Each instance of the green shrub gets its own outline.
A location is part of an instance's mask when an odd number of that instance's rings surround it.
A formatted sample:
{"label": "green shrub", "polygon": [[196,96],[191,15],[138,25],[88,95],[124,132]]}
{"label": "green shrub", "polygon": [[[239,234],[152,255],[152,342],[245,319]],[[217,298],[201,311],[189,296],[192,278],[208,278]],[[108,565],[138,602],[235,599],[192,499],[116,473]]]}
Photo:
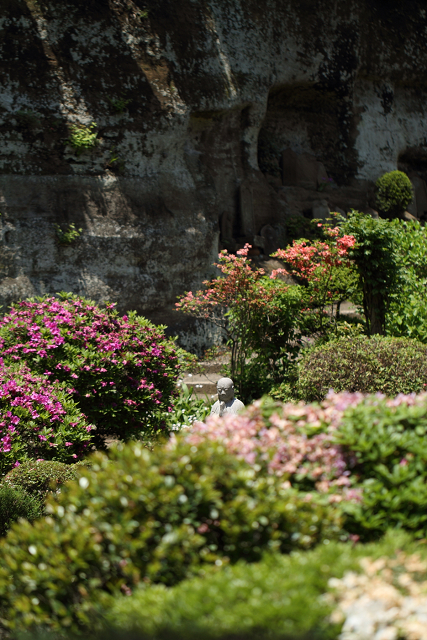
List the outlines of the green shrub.
{"label": "green shrub", "polygon": [[207,573],[205,577],[187,580],[172,588],[156,586],[138,590],[130,597],[117,599],[106,614],[106,629],[116,629],[117,637],[148,638],[161,638],[165,640],[177,640],[183,638],[194,640],[201,638],[211,639],[248,638],[252,640],[297,639],[323,640],[337,638],[341,625],[333,624],[329,618],[334,603],[323,595],[329,590],[329,578],[340,578],[348,571],[362,572],[358,559],[368,556],[374,558],[383,557],[392,558],[401,557],[403,550],[414,553],[418,550],[411,537],[392,532],[379,543],[353,547],[348,544],[333,543],[322,545],[311,551],[294,553],[289,556],[272,555],[264,558],[262,562],[251,565],[240,563],[231,567],[225,567],[215,573]]}
{"label": "green shrub", "polygon": [[369,394],[380,392],[392,397],[400,393],[418,393],[426,389],[427,379],[427,346],[414,340],[376,336],[369,338],[365,336],[355,336],[350,339],[345,337],[311,349],[305,352],[298,364],[298,379],[295,387],[297,396],[307,402],[322,400],[331,388],[336,392],[345,391],[353,392],[357,391]]}
{"label": "green shrub", "polygon": [[178,438],[175,444],[149,451],[134,443],[111,450],[111,458],[98,452],[93,459],[93,467],[82,473],[79,481],[63,485],[59,494],[49,498],[46,509],[49,516],[30,525],[24,522],[14,526],[0,546],[0,616],[2,624],[8,628],[47,626],[54,629],[69,628],[76,629],[89,622],[90,614],[108,593],[128,592],[142,581],[173,584],[209,565],[217,566],[242,559],[257,562],[265,550],[289,551],[312,546],[322,539],[340,536],[340,522],[334,505],[323,506],[292,490],[283,488],[283,480],[275,476],[260,475],[248,464],[227,453],[221,445],[210,442],[195,447]]}
{"label": "green shrub", "polygon": [[64,463],[51,461],[38,461],[34,460],[23,463],[10,471],[2,480],[0,486],[7,486],[16,489],[22,488],[29,494],[36,494],[44,497],[49,490],[53,490],[69,480],[76,479],[81,471],[85,467],[79,464],[69,465]]}
{"label": "green shrub", "polygon": [[377,180],[376,185],[376,205],[379,211],[389,217],[397,217],[403,214],[411,201],[413,196],[411,181],[405,173],[396,170],[386,173]]}
{"label": "green shrub", "polygon": [[31,521],[35,520],[43,515],[43,501],[36,496],[30,495],[21,488],[4,485],[0,485],[0,536],[5,536],[11,525],[11,524],[21,518]]}
{"label": "green shrub", "polygon": [[344,505],[347,515],[346,528],[366,538],[381,536],[388,527],[404,528],[411,531],[419,537],[426,537],[427,533],[427,398],[424,394],[417,397],[398,397],[392,400],[375,396],[347,408],[342,417],[336,439],[352,461],[352,476],[357,478],[357,485],[363,489],[362,502]]}

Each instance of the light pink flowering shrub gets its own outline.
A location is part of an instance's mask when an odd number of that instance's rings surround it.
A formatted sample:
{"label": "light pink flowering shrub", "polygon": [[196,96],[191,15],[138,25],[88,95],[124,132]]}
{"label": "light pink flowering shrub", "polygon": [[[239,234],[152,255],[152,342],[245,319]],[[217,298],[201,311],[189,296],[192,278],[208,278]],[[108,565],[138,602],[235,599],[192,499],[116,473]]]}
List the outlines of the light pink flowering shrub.
{"label": "light pink flowering shrub", "polygon": [[108,435],[126,439],[146,432],[153,433],[164,427],[166,414],[171,410],[171,396],[174,391],[178,368],[174,342],[166,338],[161,327],[157,327],[134,313],[121,317],[110,303],[103,310],[92,302],[70,294],[60,294],[60,299],[48,297],[18,302],[0,322],[0,351],[7,362],[25,361],[32,370],[63,383],[73,396],[81,409],[97,427],[95,437],[97,446],[101,446]]}
{"label": "light pink flowering shrub", "polygon": [[330,494],[330,501],[339,501],[344,497],[357,500],[359,493],[351,488],[349,461],[335,441],[335,435],[343,414],[347,407],[359,403],[363,398],[363,394],[331,394],[321,405],[286,404],[276,403],[266,400],[260,400],[251,405],[242,415],[210,416],[205,423],[198,422],[194,424],[191,432],[187,437],[191,443],[197,444],[207,438],[222,442],[228,450],[252,465],[258,465],[269,473],[282,477],[287,485],[305,491],[315,490]]}
{"label": "light pink flowering shrub", "polygon": [[58,383],[50,382],[47,377],[34,374],[26,367],[4,367],[0,361],[0,477],[14,467],[29,459],[53,460],[69,463],[75,462],[90,450],[92,427],[71,397]]}

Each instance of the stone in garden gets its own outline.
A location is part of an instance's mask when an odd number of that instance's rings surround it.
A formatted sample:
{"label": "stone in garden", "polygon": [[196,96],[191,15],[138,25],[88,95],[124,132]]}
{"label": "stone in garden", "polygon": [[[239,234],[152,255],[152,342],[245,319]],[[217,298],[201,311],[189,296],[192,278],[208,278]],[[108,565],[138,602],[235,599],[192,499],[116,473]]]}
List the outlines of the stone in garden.
{"label": "stone in garden", "polygon": [[313,219],[320,219],[324,220],[330,217],[330,210],[327,202],[325,199],[313,201],[312,208],[312,213]]}
{"label": "stone in garden", "polygon": [[214,414],[221,416],[228,414],[237,414],[240,410],[244,408],[244,404],[241,401],[234,397],[234,382],[229,378],[221,378],[217,383],[218,400],[213,404],[211,411],[211,415]]}

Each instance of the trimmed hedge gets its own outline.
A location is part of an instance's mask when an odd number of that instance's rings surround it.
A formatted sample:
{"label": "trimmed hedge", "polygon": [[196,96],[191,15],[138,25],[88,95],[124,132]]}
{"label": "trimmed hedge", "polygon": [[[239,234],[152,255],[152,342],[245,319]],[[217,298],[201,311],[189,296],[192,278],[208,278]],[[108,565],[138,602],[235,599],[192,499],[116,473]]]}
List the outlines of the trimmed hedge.
{"label": "trimmed hedge", "polygon": [[412,183],[406,174],[397,170],[386,173],[377,180],[376,185],[376,205],[381,213],[391,217],[396,217],[403,214],[411,201],[413,196]]}
{"label": "trimmed hedge", "polygon": [[11,487],[6,485],[0,486],[0,536],[5,536],[11,525],[11,524],[21,518],[31,521],[35,520],[43,515],[43,502],[39,497],[29,494],[19,487]]}
{"label": "trimmed hedge", "polygon": [[304,495],[283,487],[283,480],[274,476],[258,475],[251,466],[225,451],[223,446],[210,442],[195,446],[178,439],[175,443],[151,452],[134,443],[110,450],[110,459],[102,453],[94,455],[92,468],[84,471],[78,481],[63,485],[61,492],[48,500],[47,511],[51,515],[32,524],[24,522],[14,526],[0,546],[0,623],[8,629],[44,626],[55,629],[70,628],[76,630],[89,623],[91,614],[107,595],[121,591],[127,593],[143,581],[174,584],[209,565],[218,566],[241,559],[257,562],[265,550],[289,551],[309,548],[323,539],[341,536],[340,520],[335,506],[318,504]]}
{"label": "trimmed hedge", "polygon": [[23,489],[29,494],[35,494],[44,497],[48,491],[54,490],[67,481],[78,478],[78,471],[84,469],[84,464],[79,463],[74,465],[68,465],[64,463],[51,461],[40,461],[34,460],[26,462],[11,470],[2,480],[0,486],[7,486],[16,489]]}
{"label": "trimmed hedge", "polygon": [[350,339],[344,337],[306,351],[302,356],[297,369],[298,377],[295,388],[296,395],[306,402],[323,400],[331,388],[336,392],[347,391],[351,392],[374,393],[380,392],[388,396],[395,396],[400,393],[419,393],[427,389],[427,346],[414,340],[376,336],[369,338],[365,336],[355,336]]}

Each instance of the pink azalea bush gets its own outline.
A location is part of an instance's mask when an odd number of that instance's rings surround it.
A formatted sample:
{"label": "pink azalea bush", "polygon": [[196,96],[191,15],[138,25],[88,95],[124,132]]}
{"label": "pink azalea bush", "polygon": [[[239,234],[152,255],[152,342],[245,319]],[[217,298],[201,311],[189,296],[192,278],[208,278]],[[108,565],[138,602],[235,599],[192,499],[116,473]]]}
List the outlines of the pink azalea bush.
{"label": "pink azalea bush", "polygon": [[0,358],[0,477],[12,468],[29,459],[53,460],[69,463],[75,462],[83,457],[91,447],[91,436],[93,428],[67,391],[58,383],[49,381],[47,377],[34,374],[25,366],[5,367]]}
{"label": "pink azalea bush", "polygon": [[308,491],[316,491],[329,494],[329,501],[340,501],[344,496],[348,499],[357,499],[359,495],[358,490],[353,490],[349,460],[342,449],[335,441],[336,432],[345,410],[350,406],[354,406],[363,400],[363,394],[330,394],[321,405],[287,404],[275,403],[273,405],[264,400],[255,401],[242,415],[209,416],[204,423],[198,422],[194,424],[191,432],[186,438],[192,443],[197,444],[207,438],[222,442],[228,450],[252,465],[258,465],[259,469],[283,478],[286,486]]}
{"label": "pink azalea bush", "polygon": [[153,433],[164,427],[166,414],[172,410],[171,400],[179,368],[173,342],[165,337],[162,327],[156,327],[147,320],[133,313],[120,317],[112,304],[108,304],[102,309],[92,302],[70,294],[61,294],[60,299],[49,297],[28,300],[16,304],[0,322],[0,349],[6,362],[25,362],[33,371],[64,384],[80,408],[97,427],[95,438],[98,446],[110,435],[124,439],[146,432]]}

